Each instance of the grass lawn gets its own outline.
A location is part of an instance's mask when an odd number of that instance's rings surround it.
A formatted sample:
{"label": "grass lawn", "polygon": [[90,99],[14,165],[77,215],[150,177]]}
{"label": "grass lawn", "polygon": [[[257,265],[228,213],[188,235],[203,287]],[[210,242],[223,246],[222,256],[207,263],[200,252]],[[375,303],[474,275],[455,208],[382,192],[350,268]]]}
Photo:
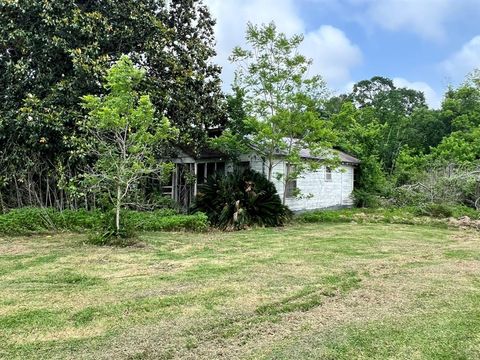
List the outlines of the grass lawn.
{"label": "grass lawn", "polygon": [[472,231],[401,225],[320,224],[316,225],[297,225],[282,229],[264,229],[233,233],[188,234],[184,233],[154,233],[142,235],[145,246],[132,248],[101,248],[83,244],[84,236],[72,234],[18,238],[0,238],[0,358],[79,359],[237,359],[480,359],[480,233]]}

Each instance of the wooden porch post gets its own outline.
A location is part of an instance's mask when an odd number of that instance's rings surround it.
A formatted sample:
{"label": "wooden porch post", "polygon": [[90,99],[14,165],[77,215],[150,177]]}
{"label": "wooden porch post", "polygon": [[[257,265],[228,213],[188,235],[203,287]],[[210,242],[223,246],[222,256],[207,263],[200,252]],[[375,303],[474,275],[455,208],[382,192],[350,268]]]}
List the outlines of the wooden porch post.
{"label": "wooden porch post", "polygon": [[195,162],[194,165],[194,173],[195,177],[194,188],[194,198],[197,194],[197,188],[198,182],[197,184],[198,175],[197,177],[198,169],[197,162]]}

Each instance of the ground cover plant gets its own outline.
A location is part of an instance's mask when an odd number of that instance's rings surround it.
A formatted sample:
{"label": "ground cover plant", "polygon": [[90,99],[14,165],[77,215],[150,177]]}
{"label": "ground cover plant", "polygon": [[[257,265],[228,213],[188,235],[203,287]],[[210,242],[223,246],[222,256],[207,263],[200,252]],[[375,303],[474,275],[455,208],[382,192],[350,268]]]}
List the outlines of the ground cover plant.
{"label": "ground cover plant", "polygon": [[239,359],[474,359],[480,357],[480,235],[477,231],[416,225],[356,224],[350,222],[337,224],[314,223],[227,233],[143,233],[140,238],[146,246],[139,248],[96,247],[85,243],[86,236],[70,233],[24,237],[0,237],[0,358],[17,359],[172,359]]}

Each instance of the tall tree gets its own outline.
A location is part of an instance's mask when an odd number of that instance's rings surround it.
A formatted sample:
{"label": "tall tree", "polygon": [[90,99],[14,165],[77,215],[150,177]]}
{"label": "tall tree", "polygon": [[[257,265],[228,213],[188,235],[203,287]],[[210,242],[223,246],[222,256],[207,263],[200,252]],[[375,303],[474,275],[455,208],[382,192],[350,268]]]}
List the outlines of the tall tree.
{"label": "tall tree", "polygon": [[439,145],[432,152],[433,157],[436,161],[458,164],[473,164],[480,161],[480,78],[477,72],[477,77],[473,76],[464,84],[456,89],[449,89],[446,95],[440,111],[440,116],[445,123],[451,127],[451,133],[443,139]]}
{"label": "tall tree", "polygon": [[202,0],[170,0],[163,24],[163,28],[167,34],[166,38],[161,31],[156,34],[161,38],[153,37],[146,44],[144,64],[148,70],[149,88],[154,104],[181,130],[179,142],[198,152],[207,142],[208,137],[213,133],[217,132],[226,124],[226,103],[222,93],[220,75],[222,69],[211,61],[216,54],[215,47],[214,28],[215,22]]}
{"label": "tall tree", "polygon": [[352,102],[345,102],[338,113],[332,116],[330,120],[335,128],[341,135],[337,144],[344,150],[361,160],[361,162],[356,172],[357,177],[355,193],[355,197],[356,201],[359,206],[370,206],[375,205],[378,201],[378,197],[384,195],[388,190],[386,173],[383,170],[381,159],[382,145],[382,137],[386,124],[380,124],[375,113],[371,107],[358,108]]}
{"label": "tall tree", "polygon": [[376,76],[369,80],[364,80],[355,84],[350,98],[359,108],[370,108],[375,112],[375,117],[381,124],[385,124],[382,142],[383,146],[381,153],[381,159],[385,169],[390,173],[394,171],[396,159],[402,149],[408,142],[408,135],[412,125],[412,114],[418,109],[426,109],[425,98],[423,93],[415,90],[404,88],[398,88],[394,85],[392,80],[387,78]]}
{"label": "tall tree", "polygon": [[[284,185],[299,176],[308,168],[317,166],[317,162],[308,163],[300,159],[301,149],[310,149],[311,153],[320,156],[325,155],[330,147],[335,135],[327,122],[318,117],[318,110],[327,93],[325,83],[320,76],[307,77],[311,61],[299,53],[299,47],[304,38],[298,34],[289,38],[278,31],[274,23],[259,26],[248,23],[246,37],[249,48],[245,49],[236,46],[230,58],[237,66],[235,75],[234,88],[242,92],[246,117],[245,122],[249,131],[243,139],[252,146],[266,159],[268,170],[268,179],[271,180],[274,175],[273,170],[278,163],[284,160],[289,164],[283,173],[282,178]],[[279,156],[282,160],[278,161]]]}

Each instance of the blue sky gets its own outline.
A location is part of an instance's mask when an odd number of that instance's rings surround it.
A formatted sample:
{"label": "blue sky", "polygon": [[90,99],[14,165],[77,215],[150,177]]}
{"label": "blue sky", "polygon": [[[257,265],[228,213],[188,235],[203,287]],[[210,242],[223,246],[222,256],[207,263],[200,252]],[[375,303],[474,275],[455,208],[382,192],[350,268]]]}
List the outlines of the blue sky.
{"label": "blue sky", "polygon": [[244,34],[247,21],[258,23],[275,21],[279,30],[288,34],[304,33],[305,39],[301,51],[314,60],[311,72],[321,74],[326,80],[331,90],[340,93],[349,89],[354,82],[377,75],[390,77],[400,86],[410,87],[424,92],[430,105],[437,108],[448,84],[458,85],[468,73],[480,65],[480,0],[205,0],[217,22],[216,30],[218,55],[216,61],[225,68],[223,72],[224,88],[228,89],[233,77],[234,68],[226,59],[235,45],[244,45]]}

